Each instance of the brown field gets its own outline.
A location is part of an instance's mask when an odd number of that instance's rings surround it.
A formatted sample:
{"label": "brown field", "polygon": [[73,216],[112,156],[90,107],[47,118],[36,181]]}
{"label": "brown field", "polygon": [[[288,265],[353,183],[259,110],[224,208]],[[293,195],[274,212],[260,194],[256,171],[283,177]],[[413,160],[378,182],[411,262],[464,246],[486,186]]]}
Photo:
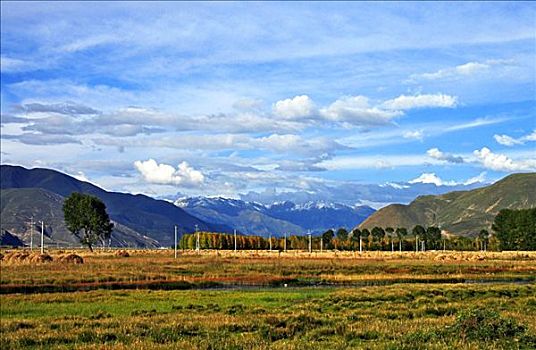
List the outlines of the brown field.
{"label": "brown field", "polygon": [[[314,252],[290,251],[285,253],[262,251],[180,251],[176,260],[171,250],[127,250],[127,254],[115,251],[47,250],[52,259],[37,258],[37,254],[14,258],[21,250],[2,252],[0,285],[2,348],[101,348],[286,349],[341,349],[352,348],[383,349],[412,349],[419,348],[442,349],[530,349],[536,344],[536,290],[536,252],[437,252],[415,253],[366,252],[362,254],[351,252]],[[65,258],[70,253],[84,258],[82,265]]]}

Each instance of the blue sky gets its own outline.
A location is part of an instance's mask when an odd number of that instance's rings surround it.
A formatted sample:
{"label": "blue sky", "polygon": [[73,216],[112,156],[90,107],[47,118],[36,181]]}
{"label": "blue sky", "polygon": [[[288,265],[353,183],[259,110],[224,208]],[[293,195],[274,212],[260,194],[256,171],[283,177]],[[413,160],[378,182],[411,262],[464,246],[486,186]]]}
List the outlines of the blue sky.
{"label": "blue sky", "polygon": [[510,173],[536,171],[536,67],[536,5],[530,2],[450,3],[336,3],[332,2],[158,3],[91,3],[1,2],[1,69],[2,163],[55,168],[110,189],[160,196],[176,194],[237,196],[251,191],[302,191],[312,193],[327,186],[335,190],[349,184],[426,183],[447,186],[494,181]]}

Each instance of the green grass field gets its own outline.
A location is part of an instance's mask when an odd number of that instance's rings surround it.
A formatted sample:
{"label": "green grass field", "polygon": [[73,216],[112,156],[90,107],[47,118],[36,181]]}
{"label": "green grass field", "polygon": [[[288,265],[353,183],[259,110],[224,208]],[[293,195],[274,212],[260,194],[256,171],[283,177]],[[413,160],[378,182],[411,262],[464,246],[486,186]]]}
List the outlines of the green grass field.
{"label": "green grass field", "polygon": [[[1,325],[2,349],[45,348],[143,349],[164,348],[191,349],[466,349],[531,349],[536,347],[536,290],[533,279],[536,266],[535,254],[498,254],[464,260],[438,260],[437,255],[396,256],[385,253],[359,257],[339,255],[278,257],[270,254],[224,254],[208,253],[183,255],[176,260],[167,252],[137,252],[126,259],[103,253],[86,255],[84,265],[67,265],[54,262],[36,265],[3,263],[1,288],[22,284],[51,285],[92,283],[96,290],[46,293],[35,289],[32,294],[13,293],[8,289],[1,290]],[[140,282],[149,278],[156,283],[181,279],[192,283],[187,290],[111,289],[107,284],[112,278],[118,281],[127,280]],[[310,287],[292,286],[298,282],[346,282],[324,286]],[[443,283],[445,275],[470,279],[472,283]],[[383,285],[353,286],[347,282],[380,281]],[[206,281],[220,281],[216,286],[224,289],[200,289]],[[282,278],[274,287],[263,286],[267,279]]]}

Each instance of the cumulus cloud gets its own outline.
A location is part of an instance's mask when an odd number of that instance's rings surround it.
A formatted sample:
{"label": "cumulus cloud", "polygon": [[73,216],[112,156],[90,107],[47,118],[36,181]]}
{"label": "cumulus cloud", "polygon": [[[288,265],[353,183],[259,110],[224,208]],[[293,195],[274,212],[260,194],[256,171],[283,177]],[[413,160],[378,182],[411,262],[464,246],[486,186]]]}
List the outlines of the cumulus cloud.
{"label": "cumulus cloud", "polygon": [[273,109],[274,114],[285,119],[300,119],[308,117],[312,115],[315,111],[315,105],[310,97],[306,95],[296,96],[296,97],[278,101],[274,104]]}
{"label": "cumulus cloud", "polygon": [[437,148],[432,148],[427,151],[427,155],[432,158],[438,160],[445,161],[451,163],[464,163],[464,159],[460,156],[455,156],[451,154],[442,152]]}
{"label": "cumulus cloud", "polygon": [[419,183],[426,184],[433,184],[437,186],[457,186],[462,185],[467,186],[485,182],[486,180],[486,172],[483,172],[478,175],[470,178],[464,181],[459,182],[452,180],[446,181],[442,179],[434,173],[423,173],[418,177],[412,180],[408,181],[409,184],[415,184]]}
{"label": "cumulus cloud", "polygon": [[135,161],[134,165],[140,173],[145,181],[156,184],[170,185],[174,185],[188,187],[199,186],[204,182],[205,178],[201,172],[191,167],[188,163],[184,161],[179,164],[177,168],[164,163],[158,164],[153,158],[146,161]]}
{"label": "cumulus cloud", "polygon": [[438,94],[434,94],[404,95],[398,97],[384,102],[383,107],[390,110],[407,110],[421,108],[453,108],[457,106],[457,97],[439,93]]}
{"label": "cumulus cloud", "polygon": [[486,181],[486,177],[487,173],[485,172],[481,172],[480,174],[474,177],[472,177],[463,182],[464,185],[470,185],[478,183],[482,183]]}
{"label": "cumulus cloud", "polygon": [[437,186],[443,186],[441,185],[452,186],[456,184],[456,183],[452,181],[445,182],[434,173],[423,173],[418,177],[414,179],[409,181],[408,183],[413,184],[419,183],[428,184],[434,184]]}
{"label": "cumulus cloud", "polygon": [[476,150],[473,152],[477,159],[485,168],[497,171],[509,172],[516,171],[536,171],[536,159],[514,160],[510,158],[503,154],[498,154],[494,153],[486,147],[484,147],[480,150]]}
{"label": "cumulus cloud", "polygon": [[522,142],[511,137],[507,135],[499,135],[495,134],[494,137],[494,138],[496,141],[498,143],[505,146],[512,146],[516,144],[522,144]]}
{"label": "cumulus cloud", "polygon": [[320,110],[320,115],[329,121],[338,122],[344,122],[356,125],[382,125],[390,123],[395,118],[404,114],[400,111],[386,110],[376,107],[370,106],[368,97],[362,96],[346,96],[337,100],[325,108]]}
{"label": "cumulus cloud", "polygon": [[517,139],[507,135],[494,135],[494,140],[495,138],[496,142],[502,145],[511,147],[511,146],[524,144],[527,142],[531,142],[536,141],[536,131],[535,129],[532,133],[521,137]]}

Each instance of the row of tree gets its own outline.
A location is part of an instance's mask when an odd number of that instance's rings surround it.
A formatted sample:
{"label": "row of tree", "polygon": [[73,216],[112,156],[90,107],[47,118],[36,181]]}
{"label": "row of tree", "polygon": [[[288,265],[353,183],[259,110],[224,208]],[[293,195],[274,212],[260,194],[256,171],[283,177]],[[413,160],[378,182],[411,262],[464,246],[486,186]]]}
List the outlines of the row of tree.
{"label": "row of tree", "polygon": [[341,228],[336,231],[328,230],[319,236],[293,235],[286,237],[263,237],[255,235],[239,235],[208,232],[201,232],[185,234],[180,238],[179,249],[213,249],[234,250],[236,245],[236,250],[306,250],[311,249],[316,251],[321,250],[328,250],[369,251],[373,250],[394,251],[420,251],[433,249],[464,250],[484,250],[487,246],[480,244],[478,238],[456,237],[447,238],[442,236],[439,228],[433,226],[426,228],[418,225],[410,231],[404,228],[393,229],[376,227],[371,230],[363,229],[364,230],[355,229],[351,231]]}
{"label": "row of tree", "polygon": [[351,231],[341,228],[336,231],[328,230],[322,234],[322,238],[328,249],[351,250],[356,250],[356,248],[371,250],[394,250],[396,245],[398,250],[403,250],[414,249],[415,246],[411,247],[414,241],[422,245],[421,249],[438,249],[443,246],[442,241],[441,231],[438,227],[432,226],[426,228],[420,225],[416,225],[411,231],[411,235],[407,228],[399,227],[395,229],[391,227],[384,228],[380,227],[375,227],[370,230],[356,228]]}

